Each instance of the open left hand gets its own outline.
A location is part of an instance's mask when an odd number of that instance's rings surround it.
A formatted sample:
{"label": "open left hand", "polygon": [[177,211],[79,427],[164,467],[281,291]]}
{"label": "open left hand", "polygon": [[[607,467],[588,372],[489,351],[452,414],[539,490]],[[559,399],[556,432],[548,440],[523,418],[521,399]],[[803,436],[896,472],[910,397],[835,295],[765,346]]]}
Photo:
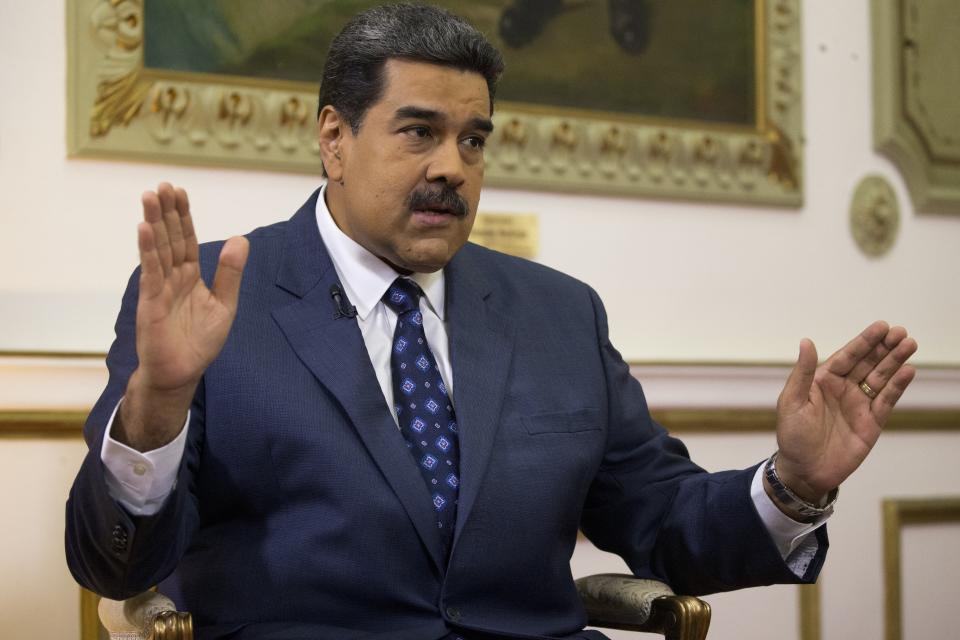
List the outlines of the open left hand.
{"label": "open left hand", "polygon": [[[803,499],[816,503],[845,480],[864,460],[876,442],[894,406],[915,375],[916,369],[905,362],[917,350],[917,344],[902,327],[889,327],[886,322],[876,321],[818,367],[815,345],[808,339],[801,341],[798,361],[780,395],[777,406],[778,474],[783,483]],[[873,398],[859,386],[862,381],[874,392]]]}

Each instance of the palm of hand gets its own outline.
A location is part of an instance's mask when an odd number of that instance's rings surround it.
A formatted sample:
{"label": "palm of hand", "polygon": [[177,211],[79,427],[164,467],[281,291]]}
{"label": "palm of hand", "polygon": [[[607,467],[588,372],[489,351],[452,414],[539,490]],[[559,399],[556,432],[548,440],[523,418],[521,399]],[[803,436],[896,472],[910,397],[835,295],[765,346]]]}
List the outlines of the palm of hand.
{"label": "palm of hand", "polygon": [[141,297],[137,312],[137,334],[138,352],[143,370],[150,373],[148,382],[152,387],[162,390],[172,390],[196,383],[199,372],[203,371],[217,355],[225,340],[234,316],[233,310],[229,308],[210,291],[200,277],[198,265],[193,263],[173,269],[158,295]]}
{"label": "palm of hand", "polygon": [[212,289],[208,288],[200,276],[199,250],[185,193],[163,183],[156,194],[150,193],[144,195],[144,221],[138,229],[141,260],[140,293],[137,311],[137,348],[140,374],[147,387],[159,391],[175,391],[196,385],[205,370],[222,348],[235,315],[241,277],[248,249],[247,240],[234,237],[223,246]]}
{"label": "palm of hand", "polygon": [[[906,336],[906,331],[899,327],[889,329],[885,323],[876,322],[822,365],[816,368],[816,352],[811,341],[802,342],[799,361],[779,398],[777,434],[780,453],[777,461],[778,471],[785,484],[801,495],[814,501],[842,483],[865,459],[876,442],[893,407],[915,374],[915,370],[904,362],[916,351],[916,342]],[[857,385],[864,380],[878,394],[872,399]]]}

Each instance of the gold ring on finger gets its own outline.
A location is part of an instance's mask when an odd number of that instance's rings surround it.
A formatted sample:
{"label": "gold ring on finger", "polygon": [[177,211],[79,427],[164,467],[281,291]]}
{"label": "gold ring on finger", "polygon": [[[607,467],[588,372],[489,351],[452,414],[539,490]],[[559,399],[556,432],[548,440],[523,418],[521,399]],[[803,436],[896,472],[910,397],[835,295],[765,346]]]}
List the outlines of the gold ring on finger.
{"label": "gold ring on finger", "polygon": [[861,391],[870,398],[873,399],[877,397],[877,392],[870,387],[864,379],[858,385]]}

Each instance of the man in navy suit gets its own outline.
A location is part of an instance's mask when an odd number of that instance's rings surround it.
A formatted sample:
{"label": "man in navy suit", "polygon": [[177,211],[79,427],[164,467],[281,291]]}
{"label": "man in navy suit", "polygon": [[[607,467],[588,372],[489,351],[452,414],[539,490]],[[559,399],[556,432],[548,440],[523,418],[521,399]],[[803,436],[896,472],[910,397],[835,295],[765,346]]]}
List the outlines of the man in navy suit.
{"label": "man in navy suit", "polygon": [[331,46],[321,87],[318,133],[326,182],[291,219],[221,243],[197,246],[186,193],[167,184],[144,195],[139,240],[141,265],[127,287],[108,360],[110,379],[85,428],[89,449],[67,505],[67,558],[78,582],[109,597],[124,598],[156,584],[194,615],[200,638],[600,638],[586,624],[568,567],[579,527],[600,547],[622,555],[636,575],[662,578],[680,592],[696,594],[778,582],[813,581],[828,547],[824,526],[837,487],[863,461],[915,370],[905,363],[917,346],[903,329],[876,322],[818,368],[814,345],[807,339],[778,403],[778,454],[743,472],[706,473],[688,459],[684,446],[651,421],[641,389],[609,341],[603,306],[591,288],[553,270],[466,243],[479,199],[501,55],[470,25],[440,9],[399,5],[374,9],[355,17]]}

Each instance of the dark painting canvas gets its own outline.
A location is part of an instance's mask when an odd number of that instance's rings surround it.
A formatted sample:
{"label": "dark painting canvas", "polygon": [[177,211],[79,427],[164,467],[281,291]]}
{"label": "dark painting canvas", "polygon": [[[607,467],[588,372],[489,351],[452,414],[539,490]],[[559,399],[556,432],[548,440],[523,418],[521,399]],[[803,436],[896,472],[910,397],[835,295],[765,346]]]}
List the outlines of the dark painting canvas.
{"label": "dark painting canvas", "polygon": [[[756,4],[751,0],[476,0],[437,3],[459,13],[481,29],[504,54],[508,67],[498,94],[498,99],[515,104],[622,115],[752,126],[756,120]],[[354,13],[379,3],[367,1],[277,0],[145,0],[145,64],[146,68],[318,83],[325,55],[333,36]]]}

